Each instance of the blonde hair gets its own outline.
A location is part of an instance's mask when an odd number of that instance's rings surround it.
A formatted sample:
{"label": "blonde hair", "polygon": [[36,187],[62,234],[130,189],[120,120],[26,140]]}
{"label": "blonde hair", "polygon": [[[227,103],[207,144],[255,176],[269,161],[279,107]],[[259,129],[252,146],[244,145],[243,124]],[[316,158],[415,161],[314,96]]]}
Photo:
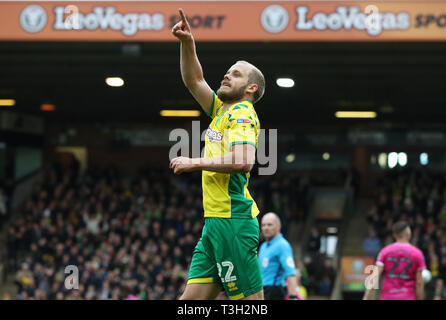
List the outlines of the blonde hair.
{"label": "blonde hair", "polygon": [[265,80],[264,76],[260,70],[257,67],[250,63],[246,61],[242,60],[236,62],[241,62],[250,65],[251,69],[248,80],[248,83],[253,83],[257,85],[258,86],[258,90],[254,92],[253,103],[255,103],[259,101],[263,96],[265,91]]}

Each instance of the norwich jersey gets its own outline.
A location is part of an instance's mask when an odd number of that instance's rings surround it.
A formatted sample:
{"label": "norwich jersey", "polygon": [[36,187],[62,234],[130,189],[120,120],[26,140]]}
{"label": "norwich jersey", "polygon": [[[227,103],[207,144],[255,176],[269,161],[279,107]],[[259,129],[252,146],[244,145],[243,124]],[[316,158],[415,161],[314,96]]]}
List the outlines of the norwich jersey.
{"label": "norwich jersey", "polygon": [[[233,105],[226,109],[223,107],[223,103],[214,92],[213,99],[209,116],[213,119],[206,132],[205,143],[205,157],[213,158],[222,156],[231,151],[233,145],[238,144],[253,144],[257,149],[257,142],[260,129],[260,124],[252,102],[247,100]],[[235,218],[253,218],[257,216],[259,211],[247,188],[250,175],[249,173],[242,173],[232,174],[203,171],[202,176],[204,217]]]}

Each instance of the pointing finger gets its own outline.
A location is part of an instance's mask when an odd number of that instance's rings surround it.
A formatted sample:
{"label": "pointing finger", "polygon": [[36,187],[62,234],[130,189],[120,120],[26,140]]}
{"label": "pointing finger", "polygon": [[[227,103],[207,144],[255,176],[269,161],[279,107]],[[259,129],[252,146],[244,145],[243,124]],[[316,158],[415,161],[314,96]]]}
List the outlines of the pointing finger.
{"label": "pointing finger", "polygon": [[187,21],[184,13],[182,9],[180,7],[179,11],[181,18],[184,23],[187,23]]}

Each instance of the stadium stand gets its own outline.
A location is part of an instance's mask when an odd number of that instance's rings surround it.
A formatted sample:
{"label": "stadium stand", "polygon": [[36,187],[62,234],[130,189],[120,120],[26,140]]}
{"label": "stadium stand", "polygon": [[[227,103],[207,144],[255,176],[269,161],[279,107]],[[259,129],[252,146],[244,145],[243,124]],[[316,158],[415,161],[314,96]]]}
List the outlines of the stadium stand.
{"label": "stadium stand", "polygon": [[[81,175],[76,165],[66,171],[56,162],[34,188],[31,196],[10,221],[7,232],[7,249],[5,279],[13,277],[15,288],[4,293],[4,298],[31,299],[177,299],[183,291],[190,261],[195,245],[200,236],[203,222],[200,173],[177,177],[166,169],[151,166],[143,169],[133,178],[123,177],[114,165],[106,168],[92,167]],[[271,178],[253,175],[250,187],[262,214],[271,211],[277,212],[283,221],[282,232],[287,235],[289,226],[293,223],[303,224],[308,210],[308,194],[312,187],[331,185],[345,185],[346,172],[337,171],[324,174],[305,172],[279,172]],[[319,252],[320,244],[315,233],[316,242],[308,246],[311,254],[296,258],[296,265],[299,270],[301,284],[310,296],[329,296],[336,276],[332,259]],[[79,271],[79,290],[66,290],[64,281],[67,275],[64,268],[69,265],[77,266]]]}
{"label": "stadium stand", "polygon": [[[94,167],[79,176],[76,169],[64,173],[60,166],[54,164],[39,184],[35,186],[32,195],[9,224],[7,239],[7,274],[14,277],[15,290],[4,294],[5,299],[12,296],[16,299],[177,299],[183,290],[192,252],[200,236],[203,225],[200,174],[178,177],[165,170],[157,168],[144,169],[133,179],[122,177],[117,168],[111,166],[102,170]],[[272,179],[267,180],[260,176],[254,177],[251,188],[256,197],[261,212],[276,211],[284,220],[283,233],[287,234],[287,227],[291,220],[302,221],[305,217],[306,194],[311,186],[325,183],[305,173],[279,173]],[[317,255],[317,259],[296,261],[301,277],[301,284],[310,295],[329,295],[334,280],[334,271],[328,258],[321,264],[325,257]],[[67,290],[64,285],[66,276],[65,267],[69,265],[76,265],[79,271],[79,290]]]}
{"label": "stadium stand", "polygon": [[[201,204],[199,184],[184,185],[174,179],[170,180],[166,172],[156,171],[145,172],[144,178],[133,180],[122,179],[112,167],[99,174],[96,170],[89,171],[78,180],[74,176],[64,175],[53,169],[42,183],[36,187],[21,214],[9,229],[8,242],[8,261],[12,272],[16,274],[15,281],[18,290],[17,299],[33,298],[38,299],[115,299],[122,298],[120,291],[121,286],[129,288],[131,293],[142,299],[175,299],[184,283],[186,268],[189,262],[186,257],[190,257],[201,230],[202,219],[200,214]],[[80,282],[78,296],[68,295],[64,288],[64,268],[68,265],[76,265],[79,269]]]}
{"label": "stadium stand", "polygon": [[408,221],[412,228],[412,244],[421,249],[425,257],[426,265],[432,274],[432,279],[426,289],[427,299],[446,299],[446,293],[443,284],[446,279],[446,235],[444,231],[446,226],[446,182],[444,173],[425,169],[400,169],[386,172],[381,178],[377,180],[375,200],[367,215],[367,220],[369,235],[374,235],[373,240],[369,236],[364,241],[364,250],[371,253],[371,257],[376,257],[377,252],[383,247],[393,242],[391,228],[393,223],[400,220]]}

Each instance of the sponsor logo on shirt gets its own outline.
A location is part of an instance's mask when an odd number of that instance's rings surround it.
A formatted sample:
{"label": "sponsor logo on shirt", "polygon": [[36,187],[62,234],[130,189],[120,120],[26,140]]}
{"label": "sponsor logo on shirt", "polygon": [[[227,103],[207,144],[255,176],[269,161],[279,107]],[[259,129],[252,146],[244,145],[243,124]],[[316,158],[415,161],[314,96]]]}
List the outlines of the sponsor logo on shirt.
{"label": "sponsor logo on shirt", "polygon": [[223,137],[223,135],[218,131],[214,130],[210,128],[208,128],[206,132],[206,136],[207,136],[210,142],[217,141],[222,141]]}

